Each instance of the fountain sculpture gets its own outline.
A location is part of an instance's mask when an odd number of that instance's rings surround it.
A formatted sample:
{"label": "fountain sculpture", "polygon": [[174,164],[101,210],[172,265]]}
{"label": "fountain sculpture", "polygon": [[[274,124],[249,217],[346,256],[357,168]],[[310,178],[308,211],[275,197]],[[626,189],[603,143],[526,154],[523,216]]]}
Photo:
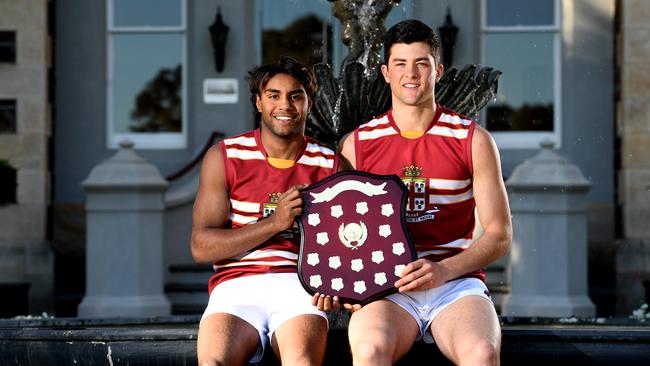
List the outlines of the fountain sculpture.
{"label": "fountain sculpture", "polygon": [[[333,13],[342,23],[342,40],[349,50],[348,56],[342,61],[340,77],[334,77],[330,65],[322,63],[314,65],[314,69],[319,86],[307,127],[307,134],[325,143],[335,146],[341,137],[361,124],[387,111],[391,104],[391,96],[389,87],[382,76],[379,67],[381,60],[380,52],[385,31],[384,20],[393,8],[401,0],[329,0],[333,5]],[[500,72],[489,67],[480,67],[470,64],[459,71],[453,67],[446,69],[436,87],[436,98],[437,102],[470,117],[475,117],[478,113],[496,94]]]}

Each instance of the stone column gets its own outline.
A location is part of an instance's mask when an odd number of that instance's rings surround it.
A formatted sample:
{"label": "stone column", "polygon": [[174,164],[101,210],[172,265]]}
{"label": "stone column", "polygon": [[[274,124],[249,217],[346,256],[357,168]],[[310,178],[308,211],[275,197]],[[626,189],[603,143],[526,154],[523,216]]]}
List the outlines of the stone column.
{"label": "stone column", "polygon": [[547,143],[539,154],[517,166],[506,183],[513,217],[514,238],[511,256],[511,294],[504,300],[502,316],[520,316],[559,317],[570,316],[585,317],[594,315],[595,309],[587,294],[587,279],[586,194],[590,186],[578,167],[553,152]]}
{"label": "stone column", "polygon": [[620,91],[620,99],[617,105],[617,134],[620,140],[620,169],[618,173],[619,201],[622,211],[623,236],[617,244],[617,259],[616,314],[622,316],[628,316],[650,299],[650,156],[648,148],[650,144],[650,70],[650,42],[648,36],[650,32],[650,1],[624,0],[620,2],[621,12],[618,57],[618,66],[621,70]]}
{"label": "stone column", "polygon": [[162,249],[163,245],[163,194],[168,185],[155,167],[132,151],[133,143],[126,141],[120,144],[120,149],[115,155],[93,168],[89,176],[82,184],[86,194],[87,235],[86,246],[86,294],[78,309],[78,317],[127,317],[162,316],[170,314],[170,305],[163,293]]}
{"label": "stone column", "polygon": [[[51,156],[48,145],[51,134],[51,107],[48,98],[48,69],[51,65],[51,40],[48,31],[48,0],[21,1],[7,0],[0,3],[0,30],[15,32],[16,60],[12,63],[0,63],[0,99],[14,103],[15,123],[9,130],[0,133],[0,167],[15,172],[15,176],[0,177],[0,189],[9,196],[0,200],[0,291],[1,297],[0,312],[7,316],[32,314],[36,315],[53,310],[54,270],[54,253],[48,238],[48,207],[51,202],[51,180],[48,161]],[[23,303],[27,306],[14,306]]]}

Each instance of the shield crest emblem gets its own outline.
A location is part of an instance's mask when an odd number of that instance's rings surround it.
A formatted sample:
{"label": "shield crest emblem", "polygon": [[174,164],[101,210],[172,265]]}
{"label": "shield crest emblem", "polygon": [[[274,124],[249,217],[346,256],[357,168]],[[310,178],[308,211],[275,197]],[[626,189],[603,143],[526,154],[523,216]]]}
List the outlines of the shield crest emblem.
{"label": "shield crest emblem", "polygon": [[405,266],[418,257],[406,228],[405,215],[408,193],[402,181],[395,175],[379,175],[356,171],[343,171],[335,174],[306,188],[301,192],[304,204],[304,210],[298,221],[301,231],[301,243],[298,266],[300,282],[310,294],[318,293],[339,297],[340,302],[365,304],[396,291],[394,283]]}

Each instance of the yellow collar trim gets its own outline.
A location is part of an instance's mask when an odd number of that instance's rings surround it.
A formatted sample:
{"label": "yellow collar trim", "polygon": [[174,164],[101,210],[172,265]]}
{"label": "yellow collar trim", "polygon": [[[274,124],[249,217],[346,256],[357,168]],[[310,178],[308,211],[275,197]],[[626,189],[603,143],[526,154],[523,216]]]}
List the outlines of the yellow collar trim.
{"label": "yellow collar trim", "polygon": [[268,157],[267,160],[272,167],[284,169],[292,167],[294,165],[294,161],[293,160],[283,159]]}
{"label": "yellow collar trim", "polygon": [[400,131],[401,135],[402,136],[406,138],[412,139],[416,139],[424,135],[424,131],[418,131],[406,130],[404,131]]}

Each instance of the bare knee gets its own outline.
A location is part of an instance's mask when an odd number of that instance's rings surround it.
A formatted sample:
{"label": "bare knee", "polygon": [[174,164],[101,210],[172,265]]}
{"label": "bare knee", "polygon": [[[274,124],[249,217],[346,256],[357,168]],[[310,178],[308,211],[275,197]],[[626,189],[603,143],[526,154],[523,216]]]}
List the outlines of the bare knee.
{"label": "bare knee", "polygon": [[379,343],[365,340],[361,340],[355,344],[351,345],[351,349],[354,363],[354,365],[380,365],[391,364],[392,355],[389,351],[388,345],[383,345]]}
{"label": "bare knee", "polygon": [[323,362],[325,351],[325,345],[323,341],[323,344],[313,344],[313,346],[309,348],[305,348],[294,350],[291,352],[281,352],[275,355],[280,359],[282,365],[305,366],[321,365]]}
{"label": "bare knee", "polygon": [[205,359],[199,358],[198,363],[199,366],[224,366],[227,364],[226,363],[219,361],[221,360],[211,359]]}
{"label": "bare knee", "polygon": [[298,366],[307,365],[321,365],[323,361],[326,349],[327,331],[327,321],[322,317],[315,315],[304,315],[292,319],[286,322],[274,332],[271,342],[273,349],[283,365],[294,365]]}
{"label": "bare knee", "polygon": [[199,352],[198,359],[198,366],[209,366],[244,365],[247,361],[241,357],[233,357],[227,354],[214,354],[214,353],[206,355]]}
{"label": "bare knee", "polygon": [[487,340],[482,340],[477,343],[472,347],[470,352],[466,353],[467,357],[463,357],[460,363],[462,365],[485,365],[494,366],[499,365],[499,349],[498,345],[494,343]]}
{"label": "bare knee", "polygon": [[308,355],[304,355],[302,356],[292,357],[290,360],[285,357],[280,357],[281,364],[285,364],[299,366],[307,366],[322,365],[322,357],[311,357]]}

